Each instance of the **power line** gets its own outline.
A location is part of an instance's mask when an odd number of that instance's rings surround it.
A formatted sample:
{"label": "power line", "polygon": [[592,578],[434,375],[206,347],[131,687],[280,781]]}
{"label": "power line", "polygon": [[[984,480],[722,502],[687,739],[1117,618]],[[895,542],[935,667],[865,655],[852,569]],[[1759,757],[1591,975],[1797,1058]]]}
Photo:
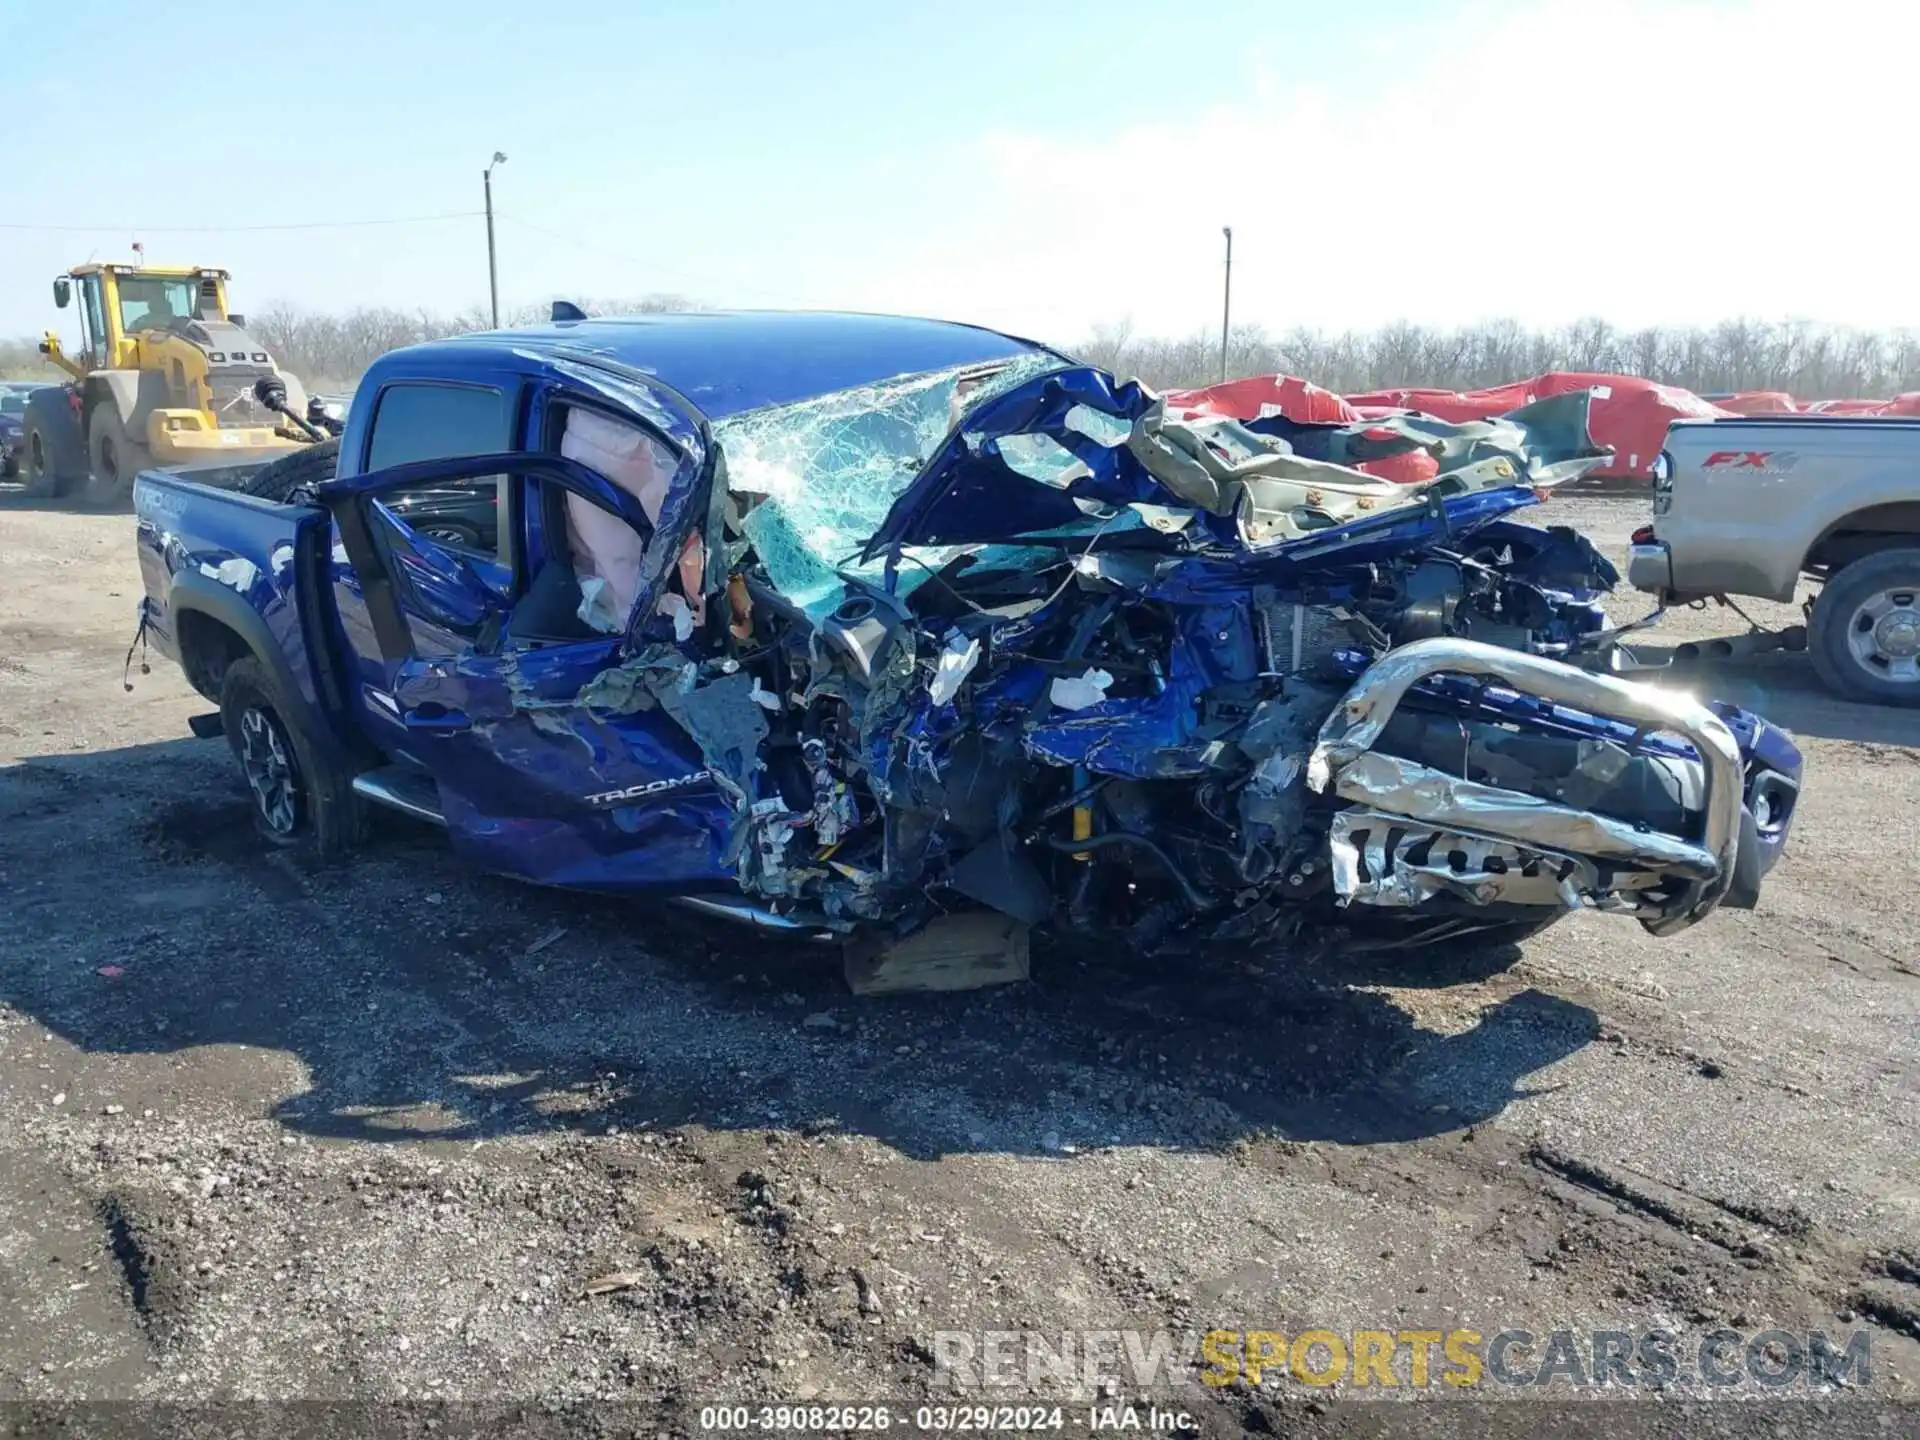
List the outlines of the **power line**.
{"label": "power line", "polygon": [[228,226],[87,226],[0,222],[0,230],[57,233],[123,232],[141,235],[180,234],[227,234],[352,228],[429,223],[480,217],[483,211],[461,211],[428,215],[365,219]]}

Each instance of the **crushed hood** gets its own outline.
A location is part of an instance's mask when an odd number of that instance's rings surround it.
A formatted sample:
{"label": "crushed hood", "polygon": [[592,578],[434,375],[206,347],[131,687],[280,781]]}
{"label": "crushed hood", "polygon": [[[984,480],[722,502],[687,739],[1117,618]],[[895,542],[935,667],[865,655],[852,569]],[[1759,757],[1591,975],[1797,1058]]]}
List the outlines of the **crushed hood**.
{"label": "crushed hood", "polygon": [[[1549,398],[1494,419],[1455,423],[1413,414],[1338,426],[1295,427],[1288,435],[1265,433],[1223,416],[1169,417],[1165,401],[1136,382],[1121,382],[1091,367],[1070,367],[1032,378],[980,404],[943,442],[890,509],[861,552],[865,562],[889,548],[1018,541],[1115,522],[1130,507],[1137,522],[1164,532],[1206,536],[1231,549],[1285,543],[1394,510],[1432,506],[1439,500],[1502,487],[1546,488],[1574,478],[1606,460],[1610,452],[1594,443],[1588,431],[1588,396],[1581,392]],[[1361,463],[1418,450],[1434,457],[1439,473],[1420,485],[1395,484],[1353,468]]]}

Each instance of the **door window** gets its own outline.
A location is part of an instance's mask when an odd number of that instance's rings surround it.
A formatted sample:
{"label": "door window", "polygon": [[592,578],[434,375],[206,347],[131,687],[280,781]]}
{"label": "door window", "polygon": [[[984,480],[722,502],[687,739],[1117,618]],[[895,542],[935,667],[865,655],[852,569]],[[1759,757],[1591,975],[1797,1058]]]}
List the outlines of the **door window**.
{"label": "door window", "polygon": [[93,366],[106,366],[112,358],[106,352],[104,316],[101,297],[101,280],[96,274],[79,278],[84,328],[83,350]]}
{"label": "door window", "polygon": [[[367,457],[369,471],[409,462],[506,451],[510,446],[510,417],[506,394],[491,388],[406,382],[388,387],[380,395]],[[466,554],[510,568],[511,534],[506,476],[429,483],[386,493],[379,502],[383,510],[413,533]]]}

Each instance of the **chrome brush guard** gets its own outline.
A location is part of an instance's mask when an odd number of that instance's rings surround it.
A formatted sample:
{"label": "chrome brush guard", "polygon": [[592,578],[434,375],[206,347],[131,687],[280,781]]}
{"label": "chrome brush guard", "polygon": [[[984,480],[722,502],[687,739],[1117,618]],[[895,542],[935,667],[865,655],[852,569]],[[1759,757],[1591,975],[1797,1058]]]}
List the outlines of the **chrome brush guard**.
{"label": "chrome brush guard", "polygon": [[[1392,651],[1364,672],[1327,719],[1309,759],[1306,782],[1315,792],[1334,794],[1358,807],[1335,816],[1331,836],[1335,892],[1344,901],[1407,906],[1443,892],[1481,903],[1502,900],[1569,907],[1582,902],[1634,912],[1653,935],[1671,935],[1707,916],[1722,899],[1733,879],[1740,831],[1744,764],[1731,731],[1713,712],[1689,696],[1579,670],[1548,659],[1464,639],[1434,637]],[[1704,779],[1704,834],[1698,843],[1525,793],[1468,780],[1371,749],[1414,684],[1440,673],[1487,678],[1524,694],[1686,740],[1700,757]],[[1667,897],[1646,892],[1673,886]]]}

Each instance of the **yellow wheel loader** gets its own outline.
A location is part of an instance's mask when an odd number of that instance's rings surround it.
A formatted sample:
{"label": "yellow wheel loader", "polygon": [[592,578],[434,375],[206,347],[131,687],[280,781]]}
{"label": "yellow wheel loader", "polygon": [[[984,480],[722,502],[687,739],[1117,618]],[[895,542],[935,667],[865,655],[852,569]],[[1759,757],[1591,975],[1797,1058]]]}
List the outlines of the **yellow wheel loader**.
{"label": "yellow wheel loader", "polygon": [[[81,349],[68,355],[53,330],[46,333],[39,350],[75,378],[62,389],[37,392],[28,405],[21,470],[32,492],[51,495],[73,492],[91,503],[112,503],[129,497],[140,469],[255,460],[308,442],[288,419],[305,411],[307,399],[294,378],[281,374],[264,347],[245,333],[243,317],[228,312],[226,271],[202,268],[86,263],[53,280],[54,303],[63,310],[77,301]],[[264,378],[284,386],[286,405],[279,413],[262,402],[254,387]]]}

